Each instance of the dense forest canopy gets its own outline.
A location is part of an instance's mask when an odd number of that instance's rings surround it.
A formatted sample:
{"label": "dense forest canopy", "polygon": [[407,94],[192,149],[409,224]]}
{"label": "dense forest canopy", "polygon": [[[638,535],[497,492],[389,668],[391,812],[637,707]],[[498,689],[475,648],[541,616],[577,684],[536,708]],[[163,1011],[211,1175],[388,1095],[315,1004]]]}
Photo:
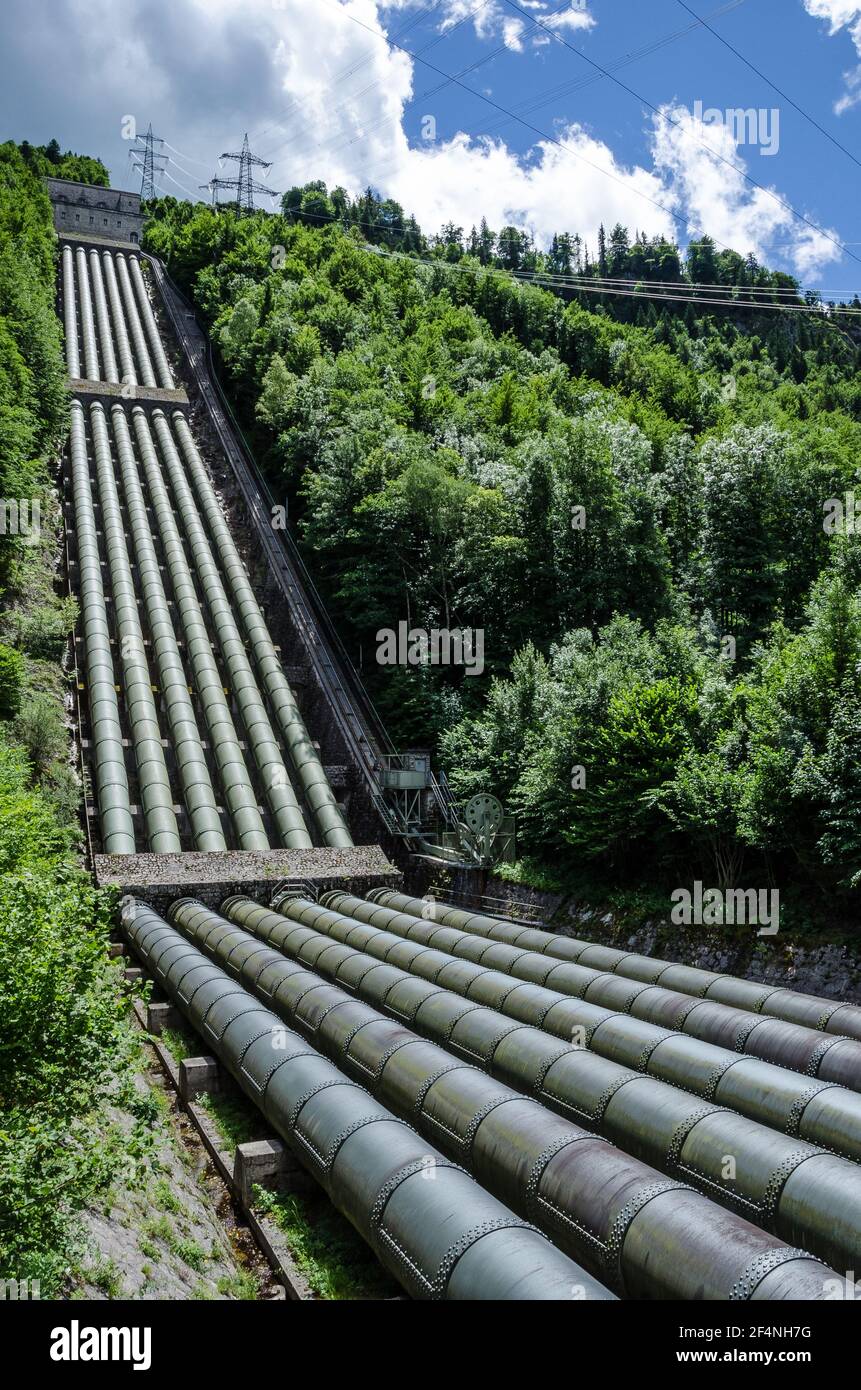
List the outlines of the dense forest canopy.
{"label": "dense forest canopy", "polygon": [[129,1145],[114,1129],[108,1110],[131,1085],[131,1042],[117,994],[116,972],[105,955],[114,897],[94,888],[80,864],[80,785],[73,770],[64,700],[67,696],[66,643],[75,620],[75,604],[58,593],[61,524],[56,488],[56,466],[68,426],[68,401],[61,331],[55,311],[55,236],[43,176],[48,173],[107,184],[107,172],[97,160],[61,153],[55,142],[45,148],[0,144],[0,495],[4,515],[0,546],[0,1019],[0,1279],[39,1279],[43,1297],[58,1296],[80,1249],[79,1213],[103,1191],[129,1156]]}
{"label": "dense forest canopy", "polygon": [[[789,278],[700,237],[686,251],[615,228],[590,255],[577,235],[559,233],[541,253],[517,229],[451,228],[429,239],[399,207],[370,193],[354,201],[316,182],[286,194],[280,216],[164,201],[154,204],[146,241],[191,294],[210,328],[233,398],[277,496],[288,498],[315,575],[399,745],[433,743],[457,792],[492,789],[518,814],[521,847],[544,860],[588,862],[610,877],[704,872],[724,885],[745,867],[849,892],[861,867],[861,605],[856,537],[825,530],[824,508],[857,486],[861,439],[860,345],[851,319],[837,323]],[[481,680],[442,666],[377,667],[375,633],[403,621],[421,627],[483,628],[486,672]],[[704,305],[581,293],[576,276],[604,272],[627,279],[753,287],[781,308]],[[504,272],[548,267],[573,275],[556,293]]]}

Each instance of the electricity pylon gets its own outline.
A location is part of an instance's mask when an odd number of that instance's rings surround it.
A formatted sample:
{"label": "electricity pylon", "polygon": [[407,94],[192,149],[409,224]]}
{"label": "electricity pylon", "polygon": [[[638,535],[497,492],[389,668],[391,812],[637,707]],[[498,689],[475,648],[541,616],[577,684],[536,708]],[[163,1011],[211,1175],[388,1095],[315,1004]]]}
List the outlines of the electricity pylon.
{"label": "electricity pylon", "polygon": [[254,212],[254,192],[261,193],[273,198],[279,196],[276,192],[253,178],[252,167],[261,167],[266,170],[271,169],[271,164],[250,152],[247,132],[244,137],[241,152],[223,152],[219,160],[233,160],[239,163],[238,177],[232,179],[214,178],[209,185],[201,185],[201,187],[210,187],[213,191],[213,200],[215,202],[218,188],[232,188],[237,190],[237,198],[240,214]]}
{"label": "electricity pylon", "polygon": [[139,157],[133,160],[133,167],[141,169],[141,201],[151,200],[156,196],[155,187],[155,175],[164,172],[168,157],[154,147],[164,143],[162,137],[155,137],[150,122],[145,137],[137,137],[136,143],[130,147],[130,154]]}

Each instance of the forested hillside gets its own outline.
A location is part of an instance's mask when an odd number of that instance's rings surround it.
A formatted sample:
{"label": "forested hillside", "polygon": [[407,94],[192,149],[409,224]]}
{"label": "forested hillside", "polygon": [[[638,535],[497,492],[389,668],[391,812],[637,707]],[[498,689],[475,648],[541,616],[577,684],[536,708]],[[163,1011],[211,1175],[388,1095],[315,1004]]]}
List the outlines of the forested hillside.
{"label": "forested hillside", "polygon": [[106,949],[112,900],[94,889],[80,864],[79,784],[70,763],[69,733],[64,706],[70,679],[63,665],[67,636],[75,621],[74,604],[57,593],[61,522],[55,484],[56,464],[67,427],[67,399],[60,327],[54,310],[55,248],[50,208],[41,174],[108,180],[98,161],[8,143],[0,146],[0,499],[4,510],[0,539],[0,1063],[0,1279],[39,1279],[43,1298],[58,1292],[80,1247],[76,1215],[105,1187],[129,1153],[114,1132],[107,1110],[129,1086],[131,1047]]}
{"label": "forested hillside", "polygon": [[[287,498],[313,572],[399,746],[432,742],[458,793],[492,789],[517,813],[521,848],[541,862],[585,866],[605,881],[687,881],[700,870],[710,882],[769,881],[839,892],[850,906],[861,865],[861,569],[855,535],[825,531],[826,504],[856,488],[861,441],[861,382],[854,322],[823,315],[791,279],[701,239],[686,252],[615,228],[591,256],[573,233],[560,233],[548,254],[483,225],[473,236],[451,227],[430,241],[400,209],[369,196],[355,203],[317,183],[286,195],[281,216],[247,216],[167,199],[155,204],[147,242],[194,299],[213,336],[229,390],[277,497]],[[486,672],[482,679],[448,667],[378,667],[375,634],[403,620],[415,626],[484,628]],[[602,270],[635,285],[655,281],[741,287],[777,307],[708,306],[589,292],[584,277]],[[550,291],[497,269],[571,275]]]}

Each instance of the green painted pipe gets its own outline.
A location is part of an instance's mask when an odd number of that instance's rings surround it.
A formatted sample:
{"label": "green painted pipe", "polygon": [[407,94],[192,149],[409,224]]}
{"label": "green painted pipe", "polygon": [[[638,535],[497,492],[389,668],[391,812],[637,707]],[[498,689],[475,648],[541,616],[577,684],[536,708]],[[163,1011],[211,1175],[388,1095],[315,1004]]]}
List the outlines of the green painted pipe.
{"label": "green painted pipe", "polygon": [[83,339],[85,372],[89,380],[100,380],[100,368],[96,340],[95,325],[87,265],[86,254],[83,247],[76,247],[76,262],[82,341]]}
{"label": "green painted pipe", "polygon": [[245,633],[255,666],[296,776],[324,844],[333,847],[350,847],[353,840],[302,718],[235,544],[184,416],[178,411],[173,414],[173,422],[188,473],[197,495],[197,500],[213,540],[239,622]]}
{"label": "green painted pipe", "polygon": [[126,317],[126,321],[132,340],[141,380],[141,384],[149,388],[158,387],[145,336],[130,282],[125,255],[115,253],[114,264],[121,292]]}
{"label": "green painted pipe", "polygon": [[75,271],[73,254],[70,246],[65,244],[62,251],[64,332],[66,364],[69,377],[75,379],[81,379],[81,369],[77,322],[75,284]]}
{"label": "green painted pipe", "polygon": [[[834,1035],[828,1036],[803,1026],[704,999],[698,999],[672,989],[633,980],[566,961],[510,943],[509,929],[513,924],[495,923],[492,936],[485,935],[472,915],[433,900],[411,898],[380,889],[369,896],[369,900],[404,918],[404,927],[414,918],[423,918],[440,931],[453,930],[457,937],[437,937],[437,945],[448,939],[458,942],[457,951],[505,972],[543,984],[556,991],[575,996],[717,1044],[739,1053],[743,1052],[818,1079],[861,1091],[861,1042]],[[467,944],[468,937],[476,943],[472,948]]]}
{"label": "green painted pipe", "polygon": [[93,505],[84,411],[79,401],[72,401],[70,442],[73,504],[79,575],[79,594],[87,680],[87,693],[93,753],[93,761],[102,845],[106,854],[134,854],[136,848],[109,631],[107,622],[98,538]]}
{"label": "green painted pipe", "polygon": [[140,458],[164,553],[180,625],[185,637],[189,662],[234,834],[240,849],[268,849],[269,845],[251,781],[240,746],[211,647],[209,633],[201,611],[168,493],[161,472],[145,411],[137,405],[132,412],[132,422]]}
{"label": "green painted pipe", "polygon": [[495,1009],[463,998],[457,981],[460,962],[305,900],[286,897],[276,914],[231,897],[223,906],[228,916],[312,967],[346,985],[367,1002],[382,1007],[464,1059],[479,1060],[500,1081],[539,1098],[543,1104],[595,1132],[677,1181],[687,1182],[759,1226],[841,1268],[849,1268],[861,1249],[861,1166],[784,1135],[567,1042],[552,1040],[538,1028],[511,1021]]}
{"label": "green painted pipe", "polygon": [[124,680],[123,696],[135,757],[146,838],[149,849],[156,853],[179,853],[181,845],[173,804],[173,798],[164,753],[131,568],[129,561],[108,430],[103,407],[97,402],[89,408],[96,463],[96,476],[114,611],[114,629]]}
{"label": "green painted pipe", "polygon": [[98,250],[91,247],[89,254],[89,267],[99,335],[99,345],[103,366],[103,379],[113,384],[119,384],[119,375],[114,347],[101,263]]}
{"label": "green painted pipe", "polygon": [[195,848],[201,851],[224,851],[227,847],[174,628],[148,519],[125,412],[122,406],[114,405],[111,414],[131,539],[137,564],[140,588],[160,683],[164,709],[170,731],[183,800],[188,815]]}
{"label": "green painted pipe", "polygon": [[144,904],[125,898],[122,907],[123,927],[137,955],[250,1098],[412,1298],[427,1300],[591,1301],[612,1299],[612,1295],[538,1232],[483,1189],[473,1179],[321,1055]]}
{"label": "green painted pipe", "polygon": [[114,258],[110,250],[105,250],[102,255],[102,263],[113,325],[113,340],[120,365],[122,382],[127,385],[138,384],[139,378],[131,347],[116,274]]}
{"label": "green painted pipe", "polygon": [[142,275],[140,261],[137,256],[129,255],[128,259],[129,275],[136,295],[140,314],[149,344],[150,352],[158,374],[160,387],[171,390],[177,389],[172,373]]}
{"label": "green painted pipe", "polygon": [[[198,903],[183,900],[171,909],[171,916],[251,988],[257,990],[339,1064],[373,1076],[380,1099],[408,1113],[501,1198],[540,1223],[550,1236],[601,1277],[629,1296],[720,1299],[753,1291],[746,1275],[752,1262],[779,1245],[739,1216],[729,1218],[679,1181],[665,1181],[637,1155],[600,1141],[588,1130],[545,1109],[559,1079],[560,1047],[465,1001],[298,924],[307,913],[303,902],[284,902],[292,920],[237,895],[222,905],[230,920],[308,968],[291,965]],[[402,1026],[408,1014],[422,1018],[427,1042]],[[498,1054],[495,1079],[473,1063],[486,1061],[488,1050]],[[657,1245],[674,1248],[682,1258],[664,1262],[654,1257]],[[344,983],[349,993],[322,982],[320,974]],[[543,1087],[537,1084],[548,1070],[557,1080]],[[821,1280],[808,1293],[823,1297]],[[383,1019],[380,1007],[398,1021]]]}
{"label": "green painted pipe", "polygon": [[[797,1024],[825,1033],[861,1040],[861,1006],[800,992],[781,986],[770,986],[723,973],[671,962],[511,923],[479,914],[463,914],[471,925],[466,926],[452,915],[462,910],[443,904],[450,924],[561,959],[719,1003]],[[499,928],[513,928],[502,936]]]}
{"label": "green painted pipe", "polygon": [[682,1032],[663,1028],[624,1011],[616,1011],[542,985],[514,978],[502,968],[494,943],[379,905],[376,892],[369,901],[340,893],[324,894],[323,903],[360,921],[458,958],[458,975],[469,996],[567,1041],[576,1036],[592,1051],[729,1108],[759,1122],[856,1160],[861,1160],[861,1094],[829,1081],[817,1080],[750,1055],[729,1050]]}
{"label": "green painted pipe", "polygon": [[166,418],[161,410],[154,410],[152,424],[157,438],[163,466],[177,506],[189,551],[228,675],[245,732],[282,845],[288,848],[311,848],[312,842],[291,783],[261,695],[259,691],[215,561]]}

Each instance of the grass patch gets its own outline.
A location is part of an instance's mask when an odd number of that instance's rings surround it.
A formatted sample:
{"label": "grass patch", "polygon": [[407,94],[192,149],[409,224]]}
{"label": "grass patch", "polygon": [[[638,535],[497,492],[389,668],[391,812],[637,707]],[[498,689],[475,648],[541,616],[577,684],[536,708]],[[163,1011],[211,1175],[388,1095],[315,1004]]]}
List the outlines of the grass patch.
{"label": "grass patch", "polygon": [[113,1299],[121,1297],[123,1287],[121,1274],[113,1259],[104,1259],[92,1267],[83,1270],[83,1276],[87,1283],[96,1288],[108,1298]]}
{"label": "grass patch", "polygon": [[151,1200],[159,1210],[167,1212],[177,1212],[181,1210],[181,1205],[166,1179],[160,1179],[151,1186]]}
{"label": "grass patch", "polygon": [[401,1293],[400,1287],[382,1266],[348,1221],[337,1211],[323,1194],[303,1195],[272,1192],[257,1186],[254,1193],[256,1209],[270,1217],[285,1237],[292,1255],[315,1294],[326,1300],[363,1300],[391,1298]]}
{"label": "grass patch", "polygon": [[262,1121],[260,1114],[239,1093],[223,1092],[208,1093],[200,1097],[197,1103],[210,1115],[218,1130],[228,1147],[232,1148],[259,1137],[261,1133]]}
{"label": "grass patch", "polygon": [[188,1057],[197,1055],[199,1048],[199,1042],[194,1034],[182,1029],[165,1028],[159,1036],[159,1040],[165,1047],[175,1062],[178,1064]]}
{"label": "grass patch", "polygon": [[245,1301],[258,1300],[260,1292],[259,1282],[256,1275],[249,1271],[239,1271],[232,1275],[221,1276],[217,1281],[216,1287],[219,1294],[228,1298]]}

